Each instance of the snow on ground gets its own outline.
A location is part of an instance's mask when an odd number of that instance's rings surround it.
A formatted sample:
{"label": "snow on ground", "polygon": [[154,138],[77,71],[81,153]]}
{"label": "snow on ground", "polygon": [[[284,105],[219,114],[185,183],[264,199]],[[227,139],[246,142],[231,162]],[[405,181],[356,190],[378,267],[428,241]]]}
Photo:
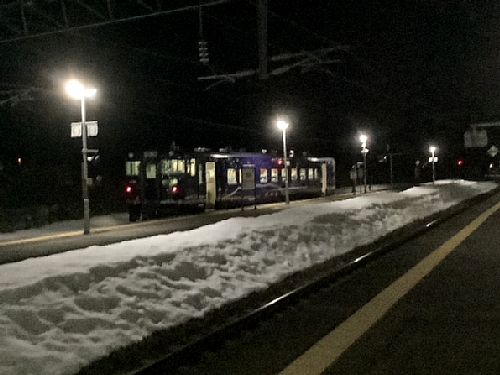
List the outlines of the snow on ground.
{"label": "snow on ground", "polygon": [[498,187],[495,183],[447,180],[412,188],[401,193],[386,192],[333,202],[303,205],[289,208],[280,212],[255,218],[236,217],[197,229],[103,246],[97,246],[0,266],[0,373],[7,375],[44,375],[73,374],[90,362],[157,330],[181,323],[192,317],[200,317],[212,309],[281,280],[291,273],[345,253],[361,245],[369,243],[406,224],[452,206],[462,200]]}

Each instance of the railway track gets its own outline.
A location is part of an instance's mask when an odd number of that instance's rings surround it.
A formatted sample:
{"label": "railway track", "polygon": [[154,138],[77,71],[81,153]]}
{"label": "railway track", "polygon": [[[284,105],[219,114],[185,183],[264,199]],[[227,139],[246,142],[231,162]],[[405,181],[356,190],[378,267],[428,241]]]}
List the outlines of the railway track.
{"label": "railway track", "polygon": [[293,275],[264,291],[251,294],[246,298],[224,306],[203,318],[190,321],[183,325],[167,331],[156,332],[141,342],[113,353],[109,356],[93,363],[80,371],[77,375],[110,374],[145,375],[174,373],[177,369],[195,364],[208,353],[215,351],[229,341],[237,339],[245,332],[251,331],[264,322],[309,298],[316,293],[328,287],[406,242],[417,237],[434,228],[478,202],[487,199],[498,191],[494,191],[471,199],[444,211],[400,229],[372,244],[358,248],[342,257],[334,258],[324,263]]}

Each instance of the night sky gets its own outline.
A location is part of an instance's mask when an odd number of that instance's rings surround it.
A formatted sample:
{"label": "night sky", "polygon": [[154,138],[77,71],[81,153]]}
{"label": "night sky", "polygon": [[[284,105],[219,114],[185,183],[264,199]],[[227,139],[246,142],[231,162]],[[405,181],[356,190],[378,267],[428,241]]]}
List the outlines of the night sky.
{"label": "night sky", "polygon": [[[458,154],[463,147],[463,134],[472,122],[497,121],[500,117],[499,89],[500,84],[499,33],[500,4],[496,1],[393,1],[268,0],[268,57],[330,49],[330,53],[319,58],[312,56],[309,65],[292,67],[296,59],[269,63],[269,72],[282,68],[281,74],[272,74],[264,81],[256,75],[235,79],[200,81],[199,77],[234,73],[258,68],[255,1],[234,0],[205,8],[203,16],[203,34],[209,45],[210,66],[198,62],[199,13],[193,10],[96,25],[82,13],[71,20],[84,27],[9,41],[9,35],[3,27],[0,62],[2,99],[7,99],[22,89],[32,89],[29,96],[4,101],[0,109],[0,159],[4,165],[20,157],[34,165],[58,160],[59,165],[68,164],[68,169],[81,158],[81,140],[70,138],[69,123],[80,120],[80,104],[65,97],[64,84],[68,78],[79,78],[98,89],[97,97],[87,104],[87,119],[99,121],[99,136],[90,140],[90,147],[99,149],[104,160],[123,172],[120,162],[130,150],[168,149],[172,142],[188,150],[200,146],[216,149],[228,147],[250,151],[281,149],[281,135],[273,122],[279,114],[287,115],[290,122],[288,148],[323,156],[334,156],[347,165],[360,158],[358,136],[361,131],[369,135],[370,157],[375,158],[388,150],[415,155],[426,154],[429,143],[437,143],[441,153]],[[169,1],[169,8],[174,9],[187,2]],[[47,13],[55,18],[57,9],[46,9]],[[142,1],[153,6],[156,1]],[[141,2],[129,1],[131,6]]]}

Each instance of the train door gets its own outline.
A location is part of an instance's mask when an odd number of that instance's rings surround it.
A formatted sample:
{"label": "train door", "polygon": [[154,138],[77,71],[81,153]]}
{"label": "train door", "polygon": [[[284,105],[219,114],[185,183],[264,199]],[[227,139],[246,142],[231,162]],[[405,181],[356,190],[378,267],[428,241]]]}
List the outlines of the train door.
{"label": "train door", "polygon": [[327,191],[328,180],[327,171],[327,165],[326,163],[322,163],[321,166],[321,193],[322,195],[326,195]]}
{"label": "train door", "polygon": [[142,198],[143,205],[142,206],[142,213],[143,219],[147,219],[150,216],[155,216],[159,203],[159,194],[160,194],[158,181],[157,170],[157,160],[146,159],[144,163],[143,177],[142,180],[143,181]]}
{"label": "train door", "polygon": [[206,208],[215,208],[217,188],[216,190],[216,171],[215,162],[211,161],[205,163],[206,185]]}

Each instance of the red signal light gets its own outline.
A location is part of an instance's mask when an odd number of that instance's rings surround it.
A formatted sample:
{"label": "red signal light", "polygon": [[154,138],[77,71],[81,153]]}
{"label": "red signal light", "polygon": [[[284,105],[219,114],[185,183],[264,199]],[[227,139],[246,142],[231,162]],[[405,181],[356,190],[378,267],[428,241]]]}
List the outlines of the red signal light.
{"label": "red signal light", "polygon": [[172,192],[173,194],[177,194],[179,190],[178,186],[177,185],[173,185],[172,188]]}
{"label": "red signal light", "polygon": [[127,193],[131,193],[133,191],[132,186],[127,186],[125,190],[126,192]]}
{"label": "red signal light", "polygon": [[457,162],[458,167],[459,166],[463,166],[464,164],[464,160],[463,159],[459,159]]}

